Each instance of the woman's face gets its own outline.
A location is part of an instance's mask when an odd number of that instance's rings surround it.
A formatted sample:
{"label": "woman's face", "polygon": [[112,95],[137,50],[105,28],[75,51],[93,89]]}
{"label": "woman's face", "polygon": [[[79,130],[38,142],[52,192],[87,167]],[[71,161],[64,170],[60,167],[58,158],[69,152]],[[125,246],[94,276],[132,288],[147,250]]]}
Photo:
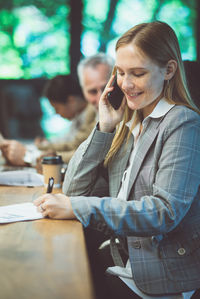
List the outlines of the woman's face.
{"label": "woman's face", "polygon": [[156,64],[141,51],[138,47],[131,43],[127,45],[121,47],[117,50],[116,55],[117,81],[119,86],[125,94],[127,102],[129,108],[133,110],[142,110],[143,116],[144,118],[150,114],[153,110],[159,100],[162,93],[165,77],[166,72],[166,68],[161,68]]}

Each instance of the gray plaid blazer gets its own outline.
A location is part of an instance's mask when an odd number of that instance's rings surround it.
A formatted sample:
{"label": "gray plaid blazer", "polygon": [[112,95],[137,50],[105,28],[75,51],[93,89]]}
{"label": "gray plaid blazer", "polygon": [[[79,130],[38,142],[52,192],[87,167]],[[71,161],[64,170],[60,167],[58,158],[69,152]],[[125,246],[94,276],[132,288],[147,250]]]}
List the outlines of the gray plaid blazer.
{"label": "gray plaid blazer", "polygon": [[76,216],[85,227],[90,226],[100,230],[111,237],[115,236],[124,237],[127,241],[129,254],[132,270],[133,278],[138,287],[144,292],[153,295],[178,293],[200,288],[200,116],[192,110],[182,106],[175,106],[163,117],[150,120],[147,128],[140,137],[141,143],[136,154],[131,173],[127,200],[121,200],[116,198],[119,191],[122,177],[127,165],[133,144],[133,137],[130,138],[128,144],[124,144],[115,156],[106,171],[103,167],[103,162],[112,142],[114,134],[100,132],[96,128],[85,142],[81,144],[69,164],[63,186],[63,192],[69,196]]}

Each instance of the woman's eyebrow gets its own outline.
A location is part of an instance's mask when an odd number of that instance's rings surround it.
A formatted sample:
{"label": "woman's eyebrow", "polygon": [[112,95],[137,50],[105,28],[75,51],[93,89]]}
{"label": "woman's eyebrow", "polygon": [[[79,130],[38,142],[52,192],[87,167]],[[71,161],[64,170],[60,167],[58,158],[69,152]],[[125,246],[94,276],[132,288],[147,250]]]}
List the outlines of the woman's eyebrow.
{"label": "woman's eyebrow", "polygon": [[[143,71],[147,69],[143,67],[133,67],[128,69],[131,71],[143,70]],[[116,65],[116,67],[115,65],[116,69],[122,70],[122,68],[120,68],[120,67]]]}

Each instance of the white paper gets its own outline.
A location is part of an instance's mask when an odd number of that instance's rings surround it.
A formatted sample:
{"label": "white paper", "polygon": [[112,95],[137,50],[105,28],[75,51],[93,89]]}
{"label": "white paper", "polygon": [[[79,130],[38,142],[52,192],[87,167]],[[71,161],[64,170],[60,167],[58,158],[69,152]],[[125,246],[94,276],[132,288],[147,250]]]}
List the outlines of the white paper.
{"label": "white paper", "polygon": [[43,186],[44,184],[44,179],[43,175],[39,174],[38,173],[25,170],[14,170],[12,171],[6,171],[0,172],[0,185],[4,185],[21,186]]}
{"label": "white paper", "polygon": [[13,204],[15,205],[1,206],[0,209],[0,224],[13,222],[29,220],[34,220],[44,218],[41,213],[37,211],[37,207],[32,203],[27,202],[29,203]]}

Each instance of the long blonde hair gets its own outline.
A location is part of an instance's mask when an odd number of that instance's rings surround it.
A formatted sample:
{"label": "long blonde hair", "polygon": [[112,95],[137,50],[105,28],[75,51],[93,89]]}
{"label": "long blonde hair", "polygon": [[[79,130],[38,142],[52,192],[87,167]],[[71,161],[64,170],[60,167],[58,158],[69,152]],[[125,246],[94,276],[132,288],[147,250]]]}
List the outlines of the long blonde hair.
{"label": "long blonde hair", "polygon": [[[163,89],[163,95],[168,102],[173,104],[186,106],[200,113],[199,110],[195,105],[192,100],[187,86],[184,68],[179,45],[178,40],[174,31],[168,24],[158,21],[139,24],[129,30],[120,37],[116,44],[116,52],[121,47],[129,44],[133,42],[148,57],[156,64],[161,67],[165,67],[170,59],[177,61],[177,68],[175,74],[169,81],[165,81]],[[125,139],[128,140],[131,133],[125,124],[134,116],[134,122],[131,129],[134,127],[140,117],[139,115],[140,111],[132,111],[126,106],[122,123],[118,126],[117,131],[110,149],[105,160],[104,164],[106,167],[112,158],[120,148]]]}

